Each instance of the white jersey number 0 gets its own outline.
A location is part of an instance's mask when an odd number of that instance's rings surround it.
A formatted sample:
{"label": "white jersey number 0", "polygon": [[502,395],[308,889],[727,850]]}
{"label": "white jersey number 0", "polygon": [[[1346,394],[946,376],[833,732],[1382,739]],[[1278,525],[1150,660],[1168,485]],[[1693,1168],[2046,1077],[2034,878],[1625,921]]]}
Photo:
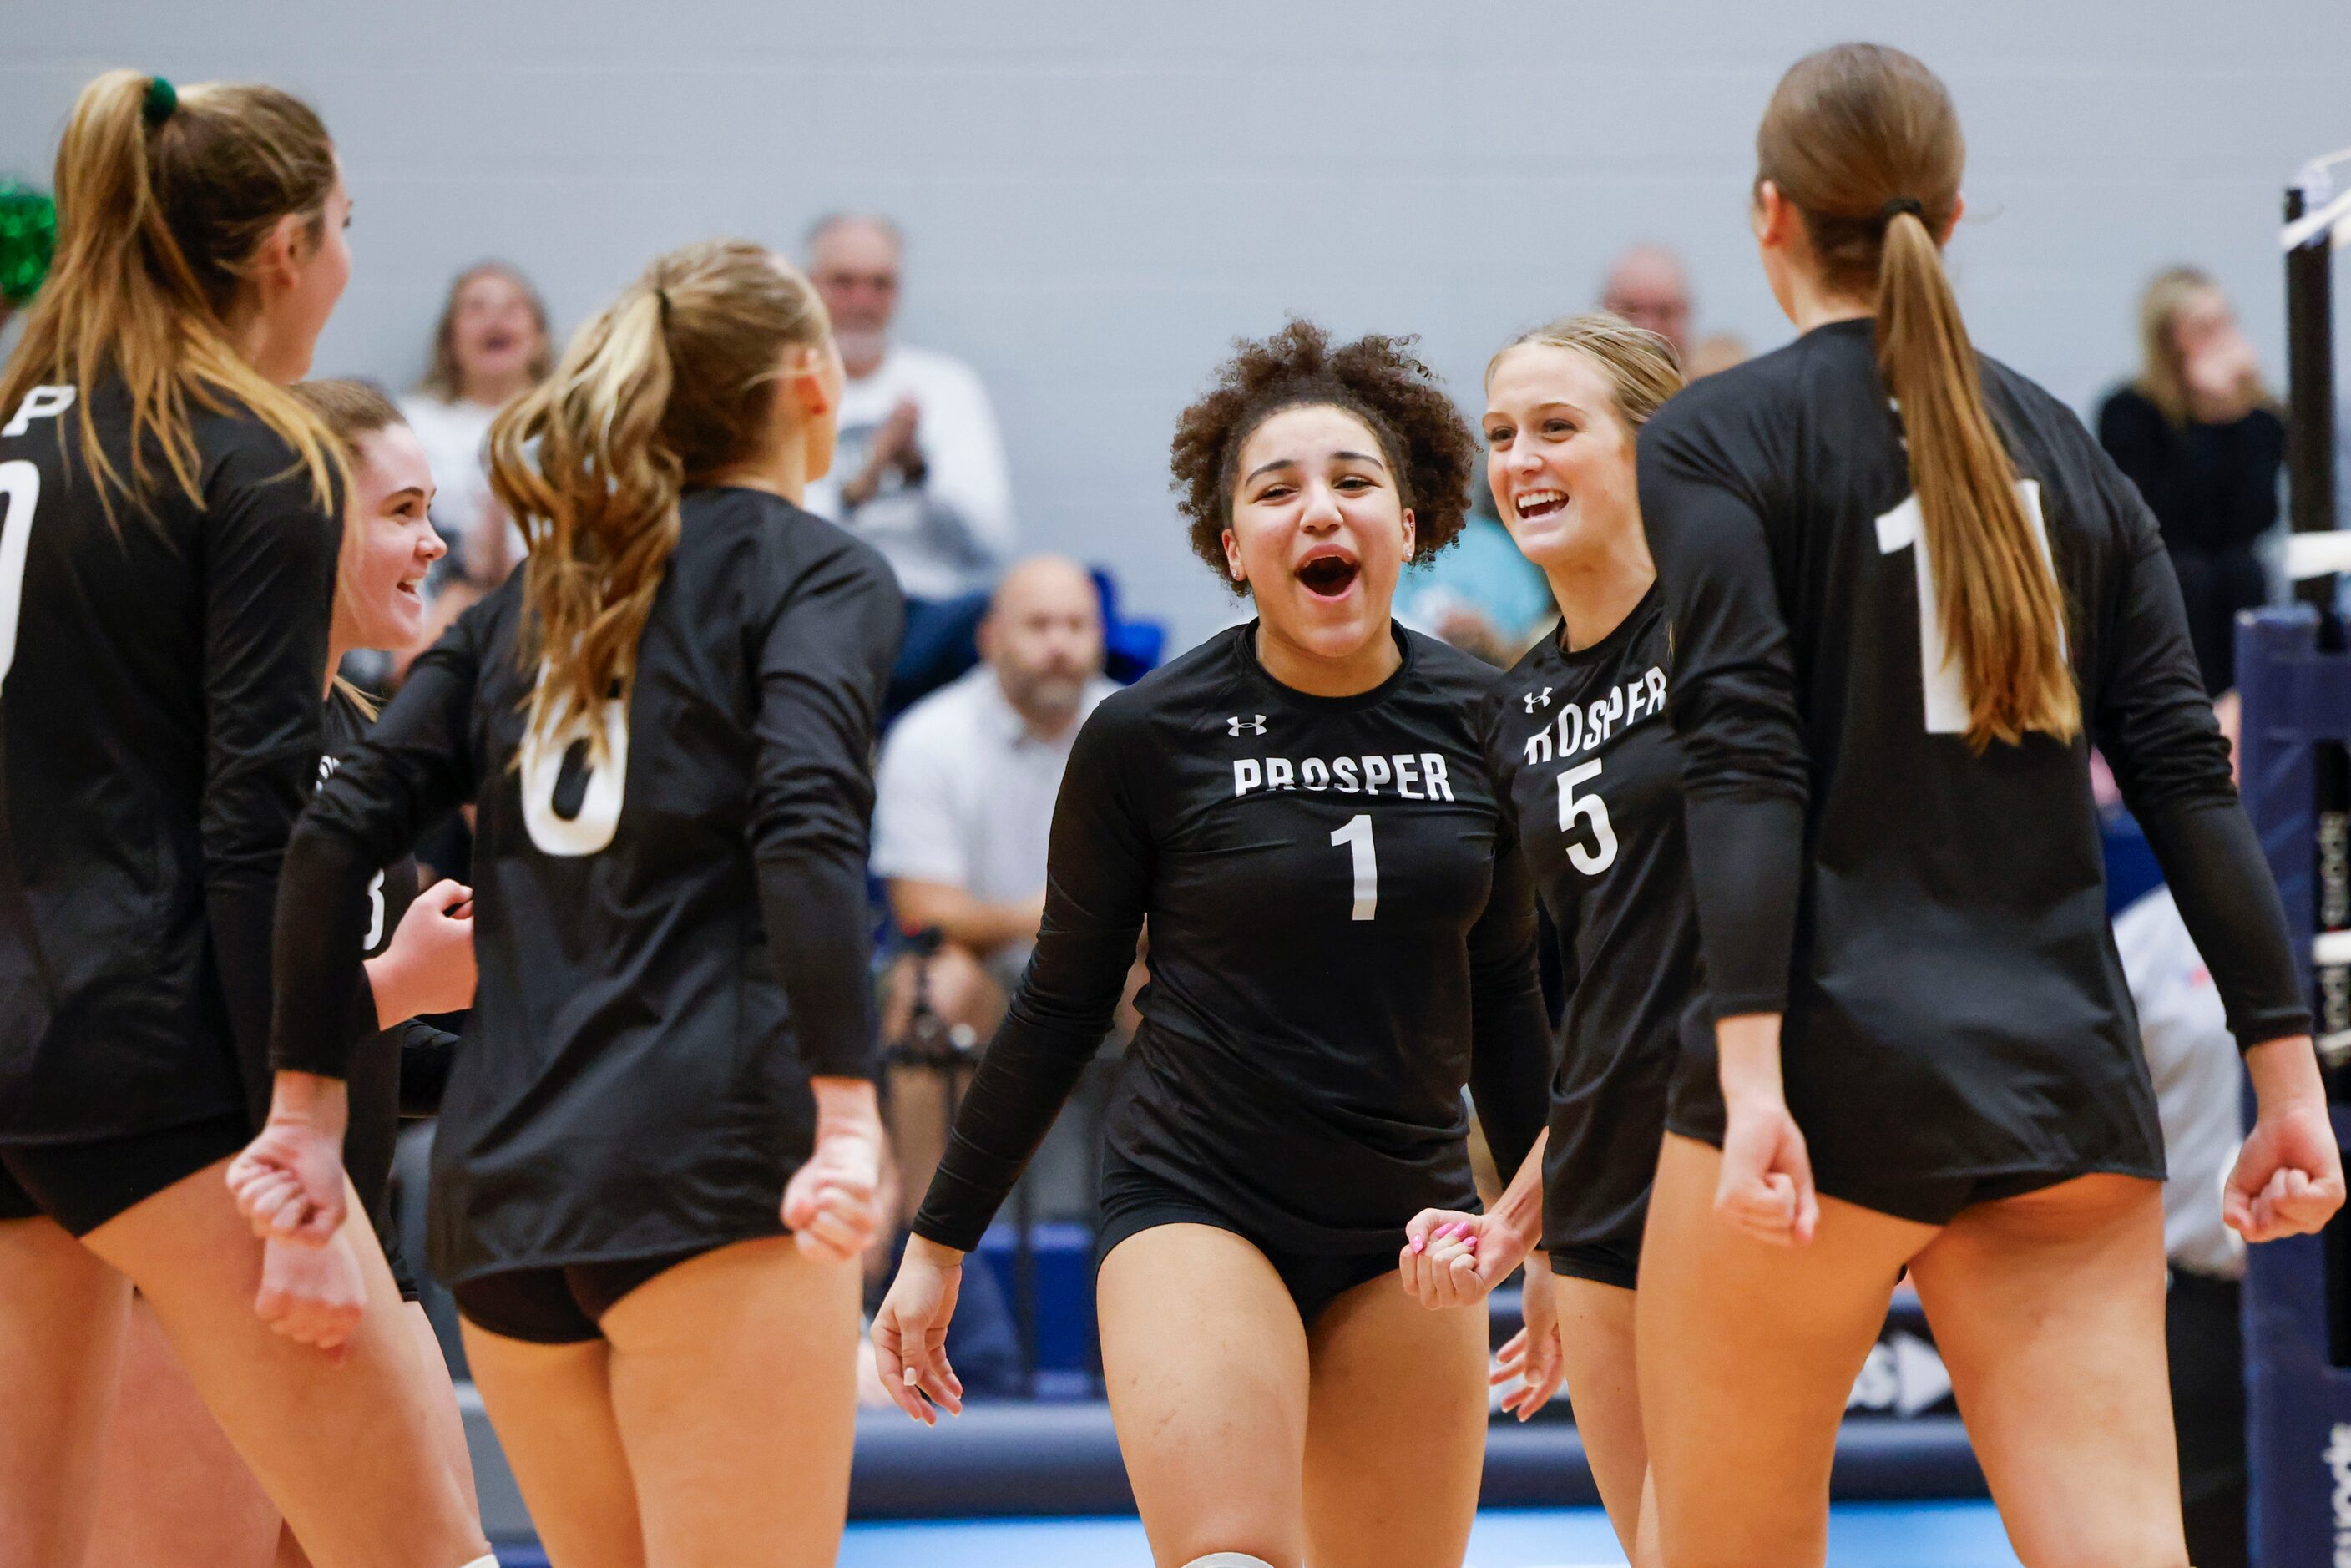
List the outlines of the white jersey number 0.
{"label": "white jersey number 0", "polygon": [[559,811],[557,799],[566,756],[590,736],[586,717],[570,714],[553,725],[540,724],[535,713],[521,747],[519,774],[525,825],[535,846],[549,856],[576,857],[596,853],[609,845],[614,837],[623,800],[628,758],[629,733],[624,703],[607,700],[599,710],[604,745],[604,757],[590,768],[576,811],[567,817]]}

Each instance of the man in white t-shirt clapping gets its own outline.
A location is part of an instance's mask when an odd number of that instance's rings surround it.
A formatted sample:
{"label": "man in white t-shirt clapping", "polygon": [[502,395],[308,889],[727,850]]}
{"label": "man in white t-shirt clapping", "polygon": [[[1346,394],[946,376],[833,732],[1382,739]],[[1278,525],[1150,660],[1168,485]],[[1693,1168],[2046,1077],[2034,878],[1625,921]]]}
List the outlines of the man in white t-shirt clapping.
{"label": "man in white t-shirt clapping", "polygon": [[887,736],[877,777],[872,866],[886,883],[893,915],[903,929],[937,931],[944,939],[928,977],[930,1003],[948,1023],[967,1024],[983,1038],[993,1029],[1032,946],[1041,919],[1051,816],[1064,766],[1080,725],[1097,701],[1115,687],[1102,675],[1102,630],[1095,585],[1082,566],[1061,558],[1040,555],[1008,571],[977,632],[982,664],[911,707]]}
{"label": "man in white t-shirt clapping", "polygon": [[[883,1038],[903,1039],[912,1009],[915,963],[923,963],[926,1000],[946,1026],[967,1028],[980,1042],[991,1035],[1027,961],[1041,922],[1051,818],[1070,749],[1088,712],[1116,686],[1102,675],[1103,636],[1097,590],[1084,568],[1062,558],[1040,556],[1007,571],[978,631],[981,664],[908,709],[886,737],[878,771],[872,865],[886,884],[893,918],[907,933],[936,932],[940,943],[934,957],[904,960],[892,976]],[[918,1069],[892,1072],[892,1131],[910,1198],[920,1199],[944,1138],[947,1110],[944,1083]]]}
{"label": "man in white t-shirt clapping", "polygon": [[1013,551],[1014,531],[1006,458],[989,398],[975,371],[953,356],[893,342],[890,330],[900,297],[904,246],[895,225],[870,214],[836,214],[819,221],[809,235],[809,275],[827,304],[847,377],[840,413],[837,454],[831,476],[809,486],[807,507],[857,533],[887,558],[909,602],[907,630],[885,710],[893,713],[969,668],[976,655],[972,638],[998,570]]}

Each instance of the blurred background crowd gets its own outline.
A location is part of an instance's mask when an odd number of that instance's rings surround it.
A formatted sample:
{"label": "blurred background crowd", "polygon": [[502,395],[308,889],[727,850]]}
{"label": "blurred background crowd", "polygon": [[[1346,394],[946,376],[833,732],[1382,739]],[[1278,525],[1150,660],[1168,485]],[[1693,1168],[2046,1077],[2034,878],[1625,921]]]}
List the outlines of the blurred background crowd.
{"label": "blurred background crowd", "polygon": [[[1881,31],[1935,63],[1977,135],[1952,267],[1978,344],[2068,396],[2152,507],[2172,553],[2209,688],[2231,686],[2231,618],[2275,597],[2285,429],[2274,388],[2283,362],[2274,235],[2277,191],[2300,160],[2342,141],[2351,14],[2338,0],[2289,0],[2242,28],[2185,4],[2050,8],[2012,0],[1898,24],[1840,0],[1759,8],[1664,5],[1625,15],[1560,9],[1541,26],[1384,0],[1343,9],[1210,3],[1150,13],[1050,0],[1011,15],[920,0],[803,13],[718,0],[646,11],[603,1],[281,13],[250,0],[139,12],[108,2],[25,13],[0,58],[0,173],[42,183],[57,124],[79,83],[103,64],[277,82],[311,97],[342,134],[359,278],[321,347],[319,373],[367,375],[397,391],[439,484],[432,515],[451,549],[432,578],[429,638],[518,568],[524,543],[488,490],[481,449],[496,411],[548,373],[569,326],[663,246],[725,231],[762,238],[801,263],[828,304],[848,376],[836,465],[810,503],[886,556],[910,603],[879,767],[872,877],[903,1218],[920,1197],[969,1058],[993,1030],[1038,929],[1051,804],[1075,730],[1102,695],[1215,629],[1237,606],[1187,556],[1164,476],[1171,421],[1233,335],[1265,333],[1293,311],[1345,331],[1416,332],[1474,420],[1485,355],[1525,325],[1596,305],[1666,336],[1695,377],[1787,340],[1747,248],[1748,131],[1782,67],[1833,37]],[[1482,495],[1458,546],[1409,573],[1396,603],[1408,624],[1507,665],[1554,620],[1549,591]],[[952,1354],[975,1395],[1039,1388],[1034,1259],[1017,1293],[974,1271]],[[2158,917],[2126,946],[2150,1028],[2206,1065],[2235,1060],[2205,978]],[[1082,1225],[1113,1040],[1021,1194],[1050,1296],[1058,1226]],[[2214,1216],[2174,1239],[2182,1268],[2220,1280],[2242,1268]],[[424,853],[434,874],[465,875],[465,823],[453,818]],[[397,653],[345,671],[372,691],[398,686]]]}

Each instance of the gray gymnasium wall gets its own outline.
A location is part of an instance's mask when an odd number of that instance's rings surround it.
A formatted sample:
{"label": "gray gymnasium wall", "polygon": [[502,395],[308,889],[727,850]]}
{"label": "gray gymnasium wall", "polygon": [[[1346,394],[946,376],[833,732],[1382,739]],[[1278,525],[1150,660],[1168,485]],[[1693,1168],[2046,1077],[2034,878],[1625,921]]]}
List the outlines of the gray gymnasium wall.
{"label": "gray gymnasium wall", "polygon": [[1825,0],[1467,6],[1438,0],[1194,0],[1145,6],[1115,0],[865,0],[829,5],[754,0],[81,1],[11,5],[0,60],[0,172],[45,172],[74,89],[97,68],[126,63],[185,79],[266,78],[309,95],[338,135],[357,204],[357,278],[321,349],[320,370],[410,379],[448,275],[483,255],[509,256],[539,280],[566,329],[663,246],[724,231],[793,247],[812,215],[845,204],[893,212],[912,235],[904,335],[976,361],[998,402],[1026,539],[1114,565],[1138,607],[1173,618],[1180,644],[1217,625],[1228,601],[1184,550],[1164,478],[1171,419],[1231,338],[1305,312],[1344,330],[1414,330],[1460,394],[1474,398],[1486,354],[1513,329],[1591,300],[1608,256],[1638,237],[1670,242],[1691,259],[1702,324],[1770,347],[1788,335],[1756,271],[1742,221],[1754,122],[1778,73],[1805,49],[1874,36],[1919,52],[1952,86],[1972,140],[1968,222],[1951,255],[1977,340],[2084,408],[2132,361],[2132,296],[2152,268],[2183,258],[2217,269],[2236,296],[2274,378],[2283,373],[2275,223],[2279,187],[2302,159],[2351,142],[2351,5],[2343,0],[1989,0],[1930,6]]}

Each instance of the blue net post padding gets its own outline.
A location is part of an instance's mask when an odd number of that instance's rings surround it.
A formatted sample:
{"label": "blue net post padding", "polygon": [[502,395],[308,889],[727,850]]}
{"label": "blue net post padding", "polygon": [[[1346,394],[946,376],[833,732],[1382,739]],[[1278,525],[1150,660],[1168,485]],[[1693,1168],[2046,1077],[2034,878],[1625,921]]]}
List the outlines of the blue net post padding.
{"label": "blue net post padding", "polygon": [[[2351,1368],[2337,1364],[2346,1336],[2335,1332],[2347,1281],[2332,1281],[2329,1237],[2299,1237],[2251,1248],[2243,1295],[2247,1375],[2252,1531],[2254,1561],[2266,1564],[2320,1564],[2343,1561],[2351,1545]],[[2307,607],[2247,612],[2237,622],[2237,666],[2243,706],[2240,789],[2283,899],[2289,931],[2305,985],[2311,983],[2315,918],[2315,743],[2351,740],[2351,656],[2317,651],[2317,615]],[[2351,1108],[2337,1105],[2333,1112],[2337,1138],[2351,1144]],[[2338,1215],[2330,1234],[2347,1223]]]}

